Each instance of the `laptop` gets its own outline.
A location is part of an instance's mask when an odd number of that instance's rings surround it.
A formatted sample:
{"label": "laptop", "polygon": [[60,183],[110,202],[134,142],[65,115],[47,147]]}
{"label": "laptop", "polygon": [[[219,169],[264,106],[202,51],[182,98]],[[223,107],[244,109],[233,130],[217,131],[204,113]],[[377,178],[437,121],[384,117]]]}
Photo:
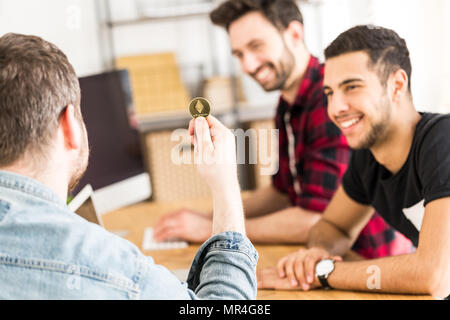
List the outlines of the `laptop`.
{"label": "laptop", "polygon": [[93,198],[93,191],[92,186],[88,184],[72,199],[68,205],[69,209],[88,221],[99,225],[103,227],[103,223],[101,219],[96,210]]}

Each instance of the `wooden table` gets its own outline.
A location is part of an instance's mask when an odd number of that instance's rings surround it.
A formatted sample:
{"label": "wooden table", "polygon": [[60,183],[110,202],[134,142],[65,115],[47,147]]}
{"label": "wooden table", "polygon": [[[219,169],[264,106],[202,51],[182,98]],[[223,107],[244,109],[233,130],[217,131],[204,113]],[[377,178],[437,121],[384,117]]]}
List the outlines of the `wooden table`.
{"label": "wooden table", "polygon": [[[129,233],[124,238],[132,242],[142,250],[142,242],[144,229],[155,224],[161,215],[183,207],[205,212],[211,210],[212,206],[212,200],[192,200],[174,203],[159,203],[145,202],[105,214],[102,217],[105,228],[112,231],[117,230],[127,230]],[[334,290],[327,291],[323,290],[313,290],[306,292],[301,291],[271,290],[258,290],[257,299],[264,299],[273,300],[284,299],[289,300],[293,299],[302,300],[358,300],[362,299],[381,300],[412,300],[433,299],[429,296],[401,295],[357,292]],[[171,270],[180,269],[188,269],[200,245],[198,244],[193,244],[183,249],[148,251],[141,251],[146,255],[152,256],[156,263],[164,266]],[[302,247],[295,245],[255,245],[259,255],[258,268],[275,266],[278,260],[282,257]],[[354,259],[358,255],[350,253],[345,259],[350,260]]]}

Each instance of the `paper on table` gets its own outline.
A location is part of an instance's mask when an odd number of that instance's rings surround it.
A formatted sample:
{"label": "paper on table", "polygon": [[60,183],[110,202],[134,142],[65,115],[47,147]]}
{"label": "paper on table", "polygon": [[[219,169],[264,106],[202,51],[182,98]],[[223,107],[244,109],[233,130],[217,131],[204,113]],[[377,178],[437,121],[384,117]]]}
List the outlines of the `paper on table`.
{"label": "paper on table", "polygon": [[153,237],[154,231],[152,227],[151,227],[144,229],[144,233],[142,247],[143,250],[162,250],[175,249],[186,248],[189,244],[185,241],[175,240],[160,242],[156,242]]}

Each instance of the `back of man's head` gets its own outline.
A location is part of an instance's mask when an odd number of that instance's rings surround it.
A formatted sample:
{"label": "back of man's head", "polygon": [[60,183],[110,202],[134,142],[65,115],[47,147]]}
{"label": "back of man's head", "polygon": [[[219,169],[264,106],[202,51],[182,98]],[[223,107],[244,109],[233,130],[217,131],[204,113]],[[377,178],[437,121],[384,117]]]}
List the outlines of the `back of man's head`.
{"label": "back of man's head", "polygon": [[409,93],[411,90],[411,74],[412,70],[409,52],[405,41],[393,30],[377,26],[369,25],[360,25],[351,28],[339,35],[324,51],[326,60],[336,57],[342,54],[360,51],[366,52],[369,56],[369,66],[376,71],[381,82],[385,85],[389,76],[394,72],[400,69],[404,70],[408,77],[408,85]]}
{"label": "back of man's head", "polygon": [[75,107],[75,114],[78,119],[82,120],[80,109],[80,91],[78,79],[72,66],[65,55],[54,45],[38,37],[10,33],[0,37],[0,167],[8,166],[21,159],[26,155],[31,159],[45,159],[47,151],[51,145],[57,131],[59,117],[65,107],[71,104]]}
{"label": "back of man's head", "polygon": [[295,1],[293,0],[227,0],[210,13],[210,20],[216,25],[223,27],[227,30],[232,23],[249,12],[258,11],[262,13],[264,17],[274,25],[278,30],[283,31],[287,28],[292,21],[298,21],[303,24],[303,17]]}

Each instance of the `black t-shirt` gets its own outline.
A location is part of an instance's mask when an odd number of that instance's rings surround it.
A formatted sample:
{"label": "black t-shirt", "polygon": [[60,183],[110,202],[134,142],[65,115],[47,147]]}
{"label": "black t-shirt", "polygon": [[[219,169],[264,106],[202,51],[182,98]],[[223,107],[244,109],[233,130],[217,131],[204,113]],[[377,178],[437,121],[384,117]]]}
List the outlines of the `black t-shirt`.
{"label": "black t-shirt", "polygon": [[397,174],[393,175],[383,166],[376,161],[370,150],[366,149],[354,151],[348,168],[344,176],[342,184],[345,191],[352,199],[361,204],[370,205],[392,226],[409,238],[417,248],[419,232],[427,203],[437,199],[450,196],[450,114],[443,115],[428,113],[421,113],[422,116],[416,127],[412,145],[406,162]]}

